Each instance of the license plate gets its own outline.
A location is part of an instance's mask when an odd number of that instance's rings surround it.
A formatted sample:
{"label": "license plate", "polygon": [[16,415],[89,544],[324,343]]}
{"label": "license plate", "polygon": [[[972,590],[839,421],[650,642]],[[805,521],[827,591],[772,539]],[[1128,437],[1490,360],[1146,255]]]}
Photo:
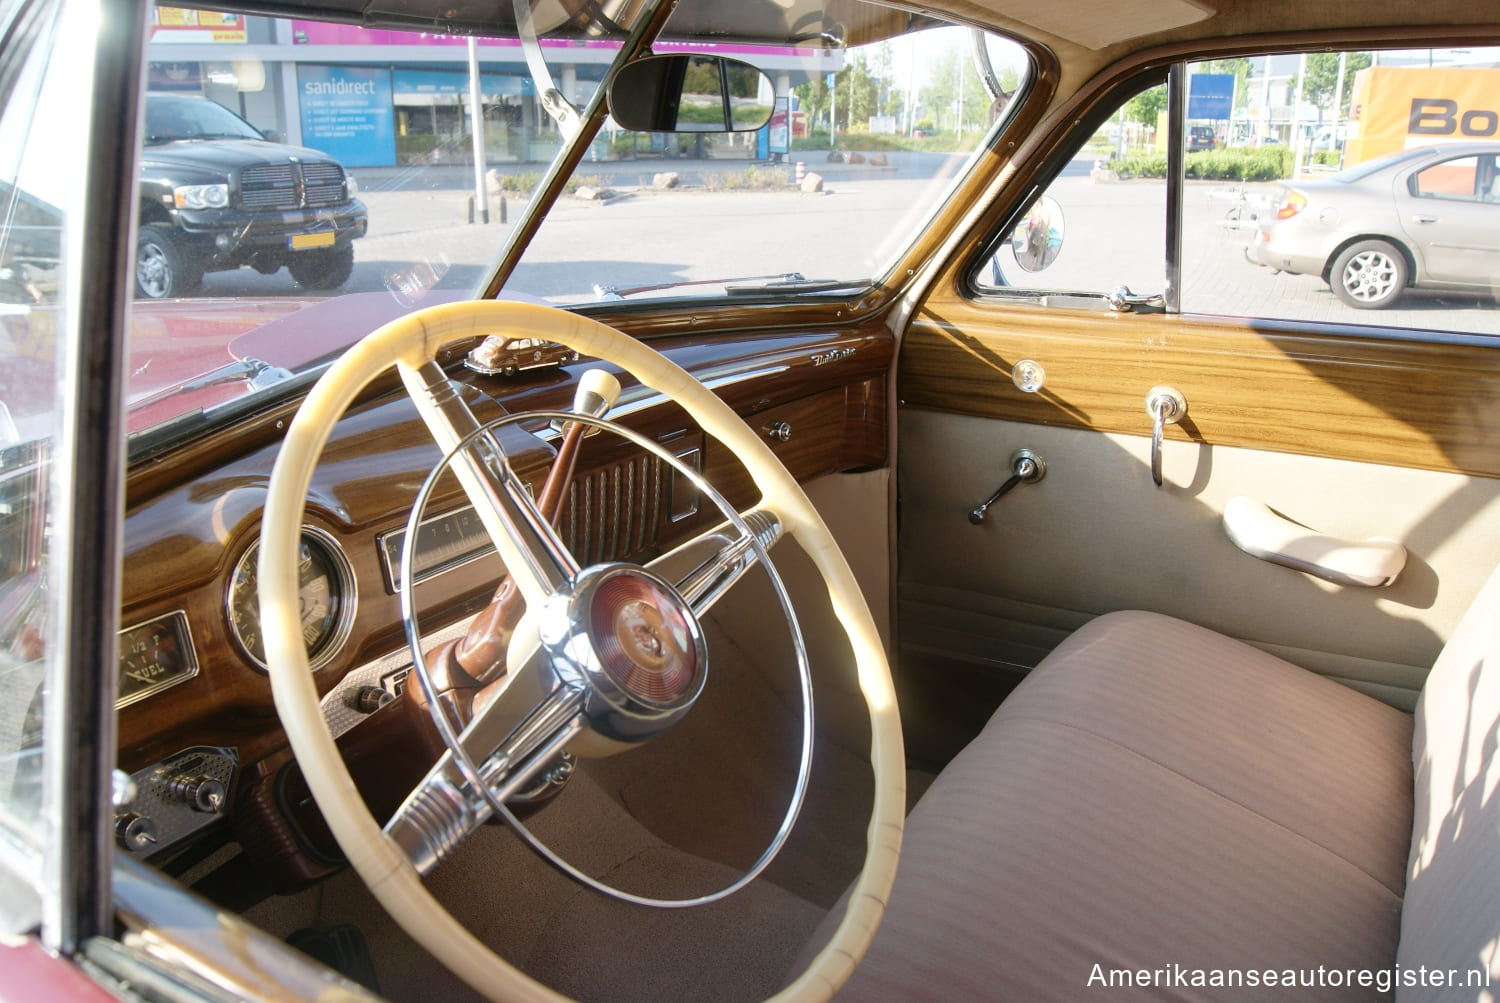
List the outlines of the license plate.
{"label": "license plate", "polygon": [[320,233],[289,235],[288,240],[288,246],[292,250],[332,246],[336,241],[336,235],[332,232],[321,232]]}

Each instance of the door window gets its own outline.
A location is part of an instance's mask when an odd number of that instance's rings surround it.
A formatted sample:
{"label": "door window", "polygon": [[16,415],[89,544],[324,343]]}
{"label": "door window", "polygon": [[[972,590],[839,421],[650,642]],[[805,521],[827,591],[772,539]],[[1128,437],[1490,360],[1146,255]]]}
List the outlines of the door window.
{"label": "door window", "polygon": [[[976,274],[976,283],[983,292],[1034,302],[1041,293],[1053,304],[1104,306],[1104,296],[1123,286],[1136,295],[1160,295],[1164,286],[1166,181],[1165,176],[1165,85],[1146,87],[1119,104],[1072,155],[1041,197],[1029,207]],[[1043,253],[1038,250],[1039,241],[1048,245]]]}
{"label": "door window", "polygon": [[[1500,203],[1500,149],[1481,134],[1492,120],[1483,83],[1500,63],[1500,49],[1278,53],[1188,63],[1181,135],[1184,178],[1175,183],[1166,179],[1167,88],[1145,89],[1122,103],[1065,164],[1045,191],[1061,207],[1066,235],[1045,269],[1031,271],[1015,251],[1029,221],[1025,210],[973,275],[980,293],[1058,308],[1102,307],[1121,284],[1137,294],[1158,293],[1175,281],[1182,313],[1280,321],[1492,336],[1500,326],[1500,248],[1489,206]],[[1168,185],[1181,183],[1178,274],[1168,277],[1166,260]]]}
{"label": "door window", "polygon": [[1500,201],[1500,178],[1496,178],[1495,167],[1496,156],[1483,157],[1484,169],[1481,173],[1481,158],[1476,156],[1460,157],[1438,163],[1416,172],[1411,181],[1412,192],[1415,196],[1470,201],[1481,200],[1491,202]]}

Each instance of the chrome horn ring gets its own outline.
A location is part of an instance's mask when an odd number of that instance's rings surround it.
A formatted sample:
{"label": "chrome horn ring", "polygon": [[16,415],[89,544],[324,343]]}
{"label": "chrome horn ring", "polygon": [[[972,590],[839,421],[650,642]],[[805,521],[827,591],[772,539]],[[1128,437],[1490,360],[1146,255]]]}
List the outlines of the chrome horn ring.
{"label": "chrome horn ring", "polygon": [[[753,512],[756,528],[701,475],[652,440],[611,421],[571,412],[533,411],[500,417],[465,436],[433,468],[419,491],[408,520],[399,578],[401,614],[416,678],[461,784],[433,784],[433,774],[414,792],[386,828],[421,871],[434,866],[490,814],[504,819],[536,853],[579,883],[623,902],[660,908],[686,908],[720,901],[754,881],[784,847],[803,804],[811,772],[813,717],[811,678],[806,646],[789,595],[767,552],[779,535],[779,526],[766,527],[764,515]],[[417,531],[437,482],[459,456],[477,445],[504,454],[493,432],[509,424],[538,419],[575,422],[611,432],[665,462],[715,505],[738,535],[739,563],[723,562],[722,574],[703,576],[697,568],[676,585],[636,565],[613,563],[584,568],[536,612],[539,642],[549,665],[545,694],[483,762],[477,764],[428,671],[417,624],[414,575]],[[797,662],[802,718],[799,766],[787,809],[769,845],[740,877],[717,891],[686,899],[656,899],[616,888],[578,870],[529,831],[505,805],[506,798],[587,729],[616,742],[637,742],[666,730],[689,711],[707,681],[707,651],[698,617],[726,590],[725,575],[737,577],[757,564],[764,569],[785,618]],[[493,757],[503,749],[521,751],[496,769]]]}

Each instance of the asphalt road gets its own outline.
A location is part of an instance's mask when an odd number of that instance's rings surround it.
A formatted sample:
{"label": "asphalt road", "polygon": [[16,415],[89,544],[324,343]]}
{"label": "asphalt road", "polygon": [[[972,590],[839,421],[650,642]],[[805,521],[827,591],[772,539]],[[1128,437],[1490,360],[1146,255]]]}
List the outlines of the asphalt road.
{"label": "asphalt road", "polygon": [[[596,286],[626,287],[797,272],[809,278],[853,279],[877,273],[899,248],[901,237],[920,225],[929,180],[953,175],[964,158],[939,154],[895,154],[886,165],[803,162],[825,180],[825,193],[707,191],[698,186],[744,170],[744,160],[627,161],[589,164],[582,170],[620,194],[604,203],[565,198],[555,207],[508,287],[562,304],[594,301]],[[1318,278],[1273,273],[1244,259],[1251,231],[1224,225],[1225,212],[1234,204],[1235,185],[1188,181],[1184,202],[1183,312],[1484,333],[1500,330],[1495,299],[1411,292],[1392,310],[1362,311],[1346,306]],[[499,222],[498,202],[490,225],[469,224],[472,168],[428,167],[403,171],[357,171],[371,223],[370,235],[356,243],[356,268],[344,291],[400,290],[429,285],[470,290],[480,283],[525,204],[514,198],[506,199],[507,223]],[[1148,179],[1096,184],[1087,174],[1091,161],[1081,157],[1049,189],[1065,209],[1063,252],[1048,270],[1029,276],[1003,251],[1000,263],[1009,283],[1019,286],[1101,293],[1125,285],[1138,294],[1162,290],[1165,183]],[[268,277],[246,268],[205,277],[205,295],[306,295],[283,270]],[[664,191],[651,188],[651,177],[662,169],[678,172],[682,187]],[[1276,184],[1246,185],[1250,207],[1267,204]]]}

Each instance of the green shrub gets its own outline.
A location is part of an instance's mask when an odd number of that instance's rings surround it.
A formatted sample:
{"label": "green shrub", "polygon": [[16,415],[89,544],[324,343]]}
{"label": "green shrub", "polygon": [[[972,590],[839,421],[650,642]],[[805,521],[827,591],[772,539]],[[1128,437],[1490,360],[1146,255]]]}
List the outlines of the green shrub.
{"label": "green shrub", "polygon": [[1166,174],[1166,155],[1162,153],[1149,153],[1129,157],[1108,164],[1123,178],[1164,178]]}
{"label": "green shrub", "polygon": [[[1294,154],[1290,148],[1282,145],[1256,148],[1237,148],[1189,153],[1183,166],[1186,178],[1205,180],[1261,181],[1282,179],[1291,176]],[[1166,154],[1152,153],[1130,157],[1112,164],[1122,177],[1161,178],[1166,176]]]}
{"label": "green shrub", "polygon": [[[575,176],[569,178],[563,187],[566,194],[574,194],[578,188],[586,186],[601,189],[607,187],[600,176],[595,175]],[[538,175],[538,184],[541,179]]]}
{"label": "green shrub", "polygon": [[788,172],[785,167],[771,167],[749,166],[740,171],[724,173],[714,172],[699,172],[701,186],[711,190],[776,190],[785,188],[789,185]]}
{"label": "green shrub", "polygon": [[505,173],[500,174],[500,186],[502,191],[509,192],[515,192],[528,197],[539,184],[543,175],[539,172],[533,172]]}

